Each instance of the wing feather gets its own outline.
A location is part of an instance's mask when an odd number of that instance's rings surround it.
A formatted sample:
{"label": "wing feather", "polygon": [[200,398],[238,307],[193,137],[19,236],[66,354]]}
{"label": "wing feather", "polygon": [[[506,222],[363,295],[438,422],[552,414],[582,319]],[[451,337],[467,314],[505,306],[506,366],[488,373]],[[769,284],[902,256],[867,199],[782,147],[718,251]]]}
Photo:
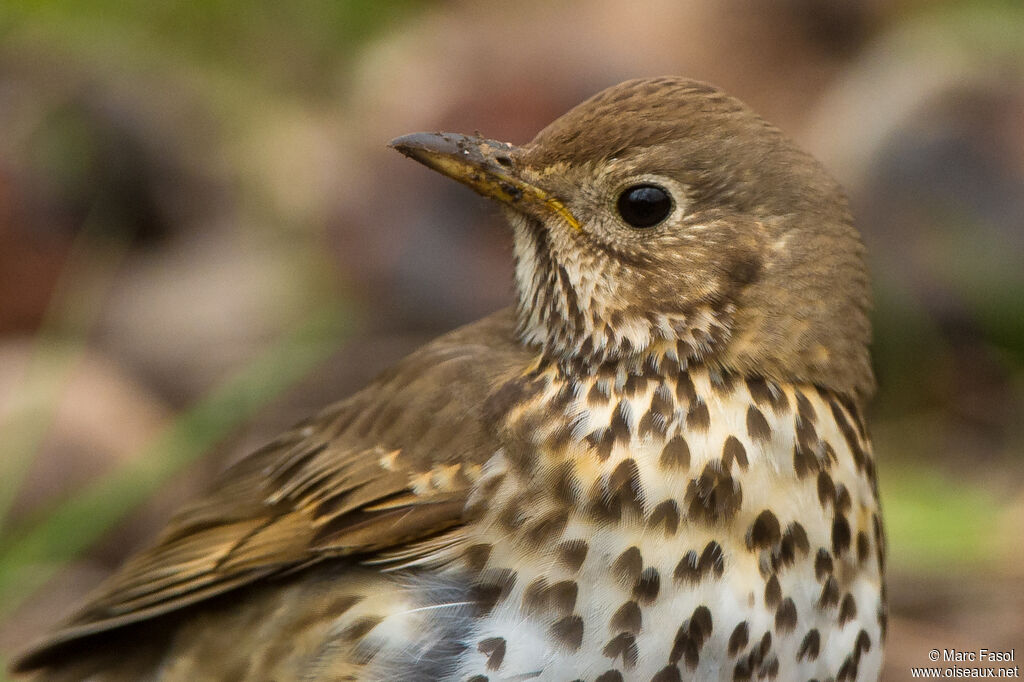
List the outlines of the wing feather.
{"label": "wing feather", "polygon": [[481,464],[494,452],[494,436],[481,409],[494,386],[533,362],[533,356],[513,342],[511,315],[505,311],[443,337],[410,356],[347,401],[332,406],[229,469],[210,494],[176,515],[151,547],[134,556],[93,595],[85,607],[47,641],[24,656],[17,667],[24,670],[41,664],[65,643],[183,608],[248,583],[338,557],[366,563],[419,565],[434,553],[458,544],[467,496]]}

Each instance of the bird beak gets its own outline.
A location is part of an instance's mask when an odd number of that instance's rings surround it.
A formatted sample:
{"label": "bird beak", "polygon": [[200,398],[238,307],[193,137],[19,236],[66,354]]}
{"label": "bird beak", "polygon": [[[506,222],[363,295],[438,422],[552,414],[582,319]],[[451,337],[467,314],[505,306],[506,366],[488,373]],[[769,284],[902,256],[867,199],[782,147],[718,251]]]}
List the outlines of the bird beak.
{"label": "bird beak", "polygon": [[407,156],[439,172],[468,186],[483,196],[495,199],[517,210],[530,214],[543,213],[545,218],[553,214],[561,218],[577,231],[581,226],[565,205],[542,189],[524,179],[516,163],[516,147],[503,142],[451,133],[416,133],[393,139],[389,145]]}

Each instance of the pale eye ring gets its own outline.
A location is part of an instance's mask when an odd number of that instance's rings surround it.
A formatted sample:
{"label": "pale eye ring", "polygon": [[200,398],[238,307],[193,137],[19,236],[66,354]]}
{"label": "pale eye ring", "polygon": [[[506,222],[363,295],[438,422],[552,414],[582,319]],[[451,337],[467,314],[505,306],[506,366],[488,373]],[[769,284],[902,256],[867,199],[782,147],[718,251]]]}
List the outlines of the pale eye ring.
{"label": "pale eye ring", "polygon": [[668,191],[658,185],[644,183],[627,187],[620,194],[616,203],[617,210],[622,219],[629,225],[635,228],[642,229],[656,226],[665,220],[671,212],[673,207],[673,201]]}

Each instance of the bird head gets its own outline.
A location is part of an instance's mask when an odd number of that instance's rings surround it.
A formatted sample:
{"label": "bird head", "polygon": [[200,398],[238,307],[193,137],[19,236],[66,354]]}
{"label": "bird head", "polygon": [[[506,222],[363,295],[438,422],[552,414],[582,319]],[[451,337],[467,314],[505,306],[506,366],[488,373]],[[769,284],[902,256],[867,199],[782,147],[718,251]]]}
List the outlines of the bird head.
{"label": "bird head", "polygon": [[874,387],[868,352],[870,292],[862,245],[840,188],[821,166],[741,102],[704,83],[677,78],[631,80],[601,92],[561,116],[523,147],[454,133],[418,133],[393,140],[394,148],[500,202],[514,231],[519,339],[576,372],[592,370],[606,363],[655,356],[661,361],[705,364],[749,376],[816,384],[863,400]]}

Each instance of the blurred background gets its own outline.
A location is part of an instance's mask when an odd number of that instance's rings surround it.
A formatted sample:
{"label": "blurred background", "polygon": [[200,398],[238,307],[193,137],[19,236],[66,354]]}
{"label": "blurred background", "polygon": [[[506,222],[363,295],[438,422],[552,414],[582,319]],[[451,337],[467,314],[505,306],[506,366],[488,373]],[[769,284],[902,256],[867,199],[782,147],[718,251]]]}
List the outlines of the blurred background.
{"label": "blurred background", "polygon": [[931,648],[1024,648],[1024,34],[1024,6],[1015,1],[799,0],[430,2],[179,0],[147,3],[27,1],[0,5],[0,659],[37,637],[226,465],[309,412],[356,389],[382,368],[431,337],[511,301],[511,243],[496,209],[467,190],[399,157],[384,145],[396,135],[421,130],[476,131],[520,144],[563,111],[605,86],[636,76],[680,74],[714,82],[744,100],[823,161],[847,187],[870,253],[876,288],[875,360],[880,386],[871,417],[890,541],[890,633],[886,678],[903,680]]}

